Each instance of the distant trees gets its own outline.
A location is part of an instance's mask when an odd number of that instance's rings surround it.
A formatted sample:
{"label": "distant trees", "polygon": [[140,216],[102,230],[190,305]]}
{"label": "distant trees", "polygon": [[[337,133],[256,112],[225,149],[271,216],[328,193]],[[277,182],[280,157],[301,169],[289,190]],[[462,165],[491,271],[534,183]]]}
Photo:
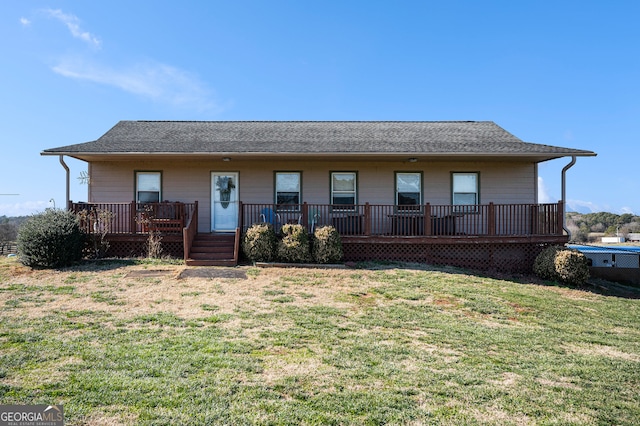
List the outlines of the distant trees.
{"label": "distant trees", "polygon": [[16,241],[18,231],[20,224],[26,220],[26,217],[12,217],[0,216],[0,242],[11,242]]}
{"label": "distant trees", "polygon": [[627,213],[619,215],[613,213],[603,212],[583,214],[572,212],[567,212],[567,227],[570,231],[572,235],[572,242],[586,242],[590,240],[590,234],[596,233],[615,236],[617,232],[621,236],[626,236],[630,233],[640,232],[640,217]]}

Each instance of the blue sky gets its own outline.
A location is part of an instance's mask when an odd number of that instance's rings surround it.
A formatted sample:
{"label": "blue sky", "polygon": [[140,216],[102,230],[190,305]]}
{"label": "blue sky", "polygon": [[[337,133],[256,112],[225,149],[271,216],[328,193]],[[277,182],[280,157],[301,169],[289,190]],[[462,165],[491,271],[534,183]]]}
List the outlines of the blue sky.
{"label": "blue sky", "polygon": [[[121,1],[0,1],[0,106],[2,149],[0,196],[0,216],[26,215],[65,203],[65,173],[57,157],[40,157],[42,149],[95,140],[122,120],[491,120],[525,141],[595,151],[598,157],[580,158],[568,174],[567,195],[569,210],[640,213],[640,72],[640,2],[633,0],[603,1],[320,1]],[[561,198],[560,177],[567,158],[540,164],[540,202],[555,201]],[[68,159],[71,170],[71,200],[86,201],[87,188],[78,178],[87,165]]]}

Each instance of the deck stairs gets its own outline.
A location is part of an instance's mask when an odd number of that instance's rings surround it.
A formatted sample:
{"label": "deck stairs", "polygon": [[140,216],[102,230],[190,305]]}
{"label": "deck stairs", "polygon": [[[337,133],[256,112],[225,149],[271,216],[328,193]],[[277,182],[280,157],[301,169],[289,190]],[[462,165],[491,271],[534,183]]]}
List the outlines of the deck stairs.
{"label": "deck stairs", "polygon": [[191,266],[237,266],[237,259],[235,254],[236,240],[236,233],[198,233],[195,237],[192,245],[189,257],[186,261],[186,265]]}

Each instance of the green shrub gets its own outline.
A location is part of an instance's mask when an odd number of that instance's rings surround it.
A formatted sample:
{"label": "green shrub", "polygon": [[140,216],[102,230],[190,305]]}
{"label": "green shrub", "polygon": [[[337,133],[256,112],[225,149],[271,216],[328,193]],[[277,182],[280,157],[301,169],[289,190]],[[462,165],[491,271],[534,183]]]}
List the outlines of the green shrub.
{"label": "green shrub", "polygon": [[555,258],[557,253],[565,247],[554,245],[545,248],[539,253],[534,262],[533,269],[534,273],[540,278],[548,280],[558,280],[559,278],[555,271]]}
{"label": "green shrub", "polygon": [[583,285],[589,278],[589,268],[586,256],[578,251],[559,246],[551,246],[546,248],[536,257],[533,268],[535,274],[543,279],[557,281],[572,285]]}
{"label": "green shrub", "polygon": [[274,229],[272,225],[268,223],[258,223],[251,226],[246,232],[243,239],[243,252],[248,259],[255,262],[266,262],[271,261],[275,258],[277,245],[277,241]]}
{"label": "green shrub", "polygon": [[343,252],[340,235],[333,226],[324,226],[315,229],[312,250],[313,260],[318,263],[335,263],[341,261],[343,256]]}
{"label": "green shrub", "polygon": [[555,271],[561,281],[568,284],[579,286],[584,284],[590,277],[587,257],[582,253],[575,250],[566,249],[558,252],[555,258]]}
{"label": "green shrub", "polygon": [[81,259],[85,241],[85,234],[81,231],[78,218],[74,213],[65,210],[53,209],[47,209],[46,211],[29,217],[22,225],[19,231],[17,242],[19,259],[25,266],[56,267],[66,266]]}
{"label": "green shrub", "polygon": [[306,227],[298,224],[287,224],[282,226],[281,231],[283,235],[282,239],[278,243],[277,255],[278,259],[284,262],[301,263],[311,261],[310,242],[309,235]]}

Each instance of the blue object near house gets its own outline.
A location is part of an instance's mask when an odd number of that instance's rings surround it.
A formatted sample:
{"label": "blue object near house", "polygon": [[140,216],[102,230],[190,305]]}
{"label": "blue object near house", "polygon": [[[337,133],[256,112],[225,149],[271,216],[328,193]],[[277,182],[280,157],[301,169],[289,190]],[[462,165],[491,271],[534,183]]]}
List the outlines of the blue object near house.
{"label": "blue object near house", "polygon": [[264,208],[261,212],[261,219],[263,222],[272,224],[272,225],[276,231],[277,233],[278,231],[280,219],[278,214],[274,212],[271,208]]}
{"label": "blue object near house", "polygon": [[640,247],[626,246],[608,247],[580,245],[569,245],[570,248],[578,250],[586,256],[589,262],[591,275],[597,277],[613,281],[636,286],[640,286]]}

